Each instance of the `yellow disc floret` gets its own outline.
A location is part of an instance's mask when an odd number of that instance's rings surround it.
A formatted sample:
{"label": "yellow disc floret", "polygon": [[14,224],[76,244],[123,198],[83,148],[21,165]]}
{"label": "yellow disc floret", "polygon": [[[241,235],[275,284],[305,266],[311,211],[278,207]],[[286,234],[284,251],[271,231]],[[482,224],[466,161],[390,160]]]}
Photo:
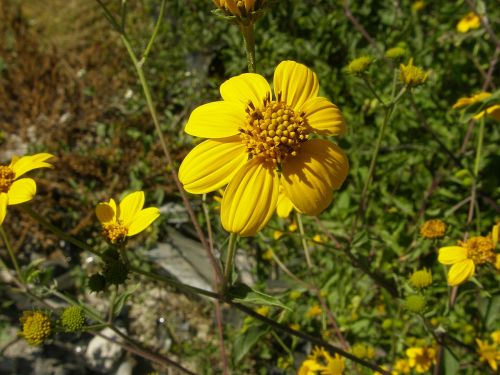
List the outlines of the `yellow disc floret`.
{"label": "yellow disc floret", "polygon": [[432,275],[430,271],[424,268],[425,269],[414,271],[413,273],[410,277],[410,283],[413,287],[418,288],[424,288],[428,286],[432,283]]}
{"label": "yellow disc floret", "polygon": [[271,101],[269,96],[263,100],[263,106],[257,108],[250,102],[246,110],[247,113],[246,122],[243,128],[240,128],[240,134],[242,141],[246,146],[250,158],[258,157],[264,161],[279,165],[290,155],[296,155],[301,146],[308,138],[309,128],[303,114],[295,112],[290,106],[280,101],[278,95],[278,101]]}
{"label": "yellow disc floret", "polygon": [[446,225],[442,220],[438,219],[432,219],[424,222],[420,229],[420,233],[423,237],[431,239],[436,238],[443,237],[445,233],[446,229]]}
{"label": "yellow disc floret", "polygon": [[50,319],[48,315],[42,312],[38,311],[24,311],[23,315],[20,319],[22,326],[22,332],[19,334],[24,337],[27,342],[32,345],[40,345],[51,335],[52,329],[52,325]]}
{"label": "yellow disc floret", "polygon": [[115,244],[120,243],[124,241],[128,233],[128,228],[118,223],[110,223],[103,226],[103,234],[111,243]]}
{"label": "yellow disc floret", "polygon": [[85,316],[83,309],[79,306],[70,306],[65,309],[61,315],[60,319],[60,323],[66,332],[76,332],[81,330],[84,326],[86,321]]}
{"label": "yellow disc floret", "polygon": [[475,236],[477,237],[472,237],[465,242],[461,241],[460,240],[459,245],[467,249],[467,258],[471,259],[476,265],[484,263],[495,263],[496,256],[494,252],[494,247],[491,238],[487,237],[479,236]]}
{"label": "yellow disc floret", "polygon": [[13,170],[9,167],[7,166],[0,166],[0,193],[6,193],[8,192],[10,187],[15,179],[15,174]]}

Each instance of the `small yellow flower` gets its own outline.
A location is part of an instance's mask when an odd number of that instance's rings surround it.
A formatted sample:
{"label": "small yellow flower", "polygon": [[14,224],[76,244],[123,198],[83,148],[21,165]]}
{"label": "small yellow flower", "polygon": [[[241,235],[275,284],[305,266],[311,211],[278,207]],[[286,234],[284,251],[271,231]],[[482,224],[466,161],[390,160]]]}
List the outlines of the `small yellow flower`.
{"label": "small yellow flower", "polygon": [[496,257],[494,250],[494,243],[491,237],[476,236],[471,238],[466,241],[459,241],[458,246],[449,246],[440,248],[439,251],[438,261],[443,264],[451,266],[448,273],[448,285],[455,286],[463,283],[474,275],[476,266],[485,263],[495,263]]}
{"label": "small yellow flower", "polygon": [[52,324],[48,315],[40,311],[24,311],[23,315],[20,319],[22,326],[22,332],[19,334],[24,337],[27,342],[32,345],[40,345],[51,335],[52,331]]}
{"label": "small yellow flower", "polygon": [[78,306],[70,306],[65,309],[61,315],[60,319],[60,323],[66,332],[75,332],[79,331],[84,327],[86,320],[84,311],[82,307]]}
{"label": "small yellow flower", "polygon": [[270,248],[268,248],[262,255],[262,259],[269,261],[273,259],[273,250]]}
{"label": "small yellow flower", "polygon": [[254,311],[258,313],[258,314],[263,316],[266,317],[269,315],[270,310],[268,306],[261,306]]}
{"label": "small yellow flower", "polygon": [[473,119],[478,120],[485,116],[485,115],[491,117],[497,121],[500,121],[500,107],[499,103],[491,106],[473,116]]}
{"label": "small yellow flower", "polygon": [[486,99],[491,96],[491,93],[487,92],[480,92],[476,94],[475,94],[470,97],[462,97],[458,99],[452,107],[454,109],[458,109],[477,103],[482,101]]}
{"label": "small yellow flower", "polygon": [[302,295],[302,292],[296,290],[292,290],[294,291],[291,291],[289,295],[290,299],[296,301],[294,300],[298,300]]}
{"label": "small yellow flower", "polygon": [[298,226],[294,219],[294,221],[288,226],[288,230],[291,232],[295,232],[298,228]]}
{"label": "small yellow flower", "polygon": [[410,284],[414,287],[419,289],[424,288],[428,286],[432,283],[432,275],[431,271],[430,271],[425,268],[421,270],[414,271],[410,278]]}
{"label": "small yellow flower", "polygon": [[301,365],[298,371],[297,375],[317,375],[319,370],[320,371],[322,366],[315,361],[310,359],[306,359]]}
{"label": "small yellow flower", "polygon": [[188,134],[209,139],[197,145],[184,159],[179,169],[179,178],[187,192],[195,194],[205,194],[227,185],[221,205],[221,222],[225,230],[244,236],[253,236],[265,226],[276,210],[280,185],[297,210],[308,215],[318,215],[332,202],[334,190],[338,190],[346,178],[349,169],[347,157],[337,145],[323,139],[309,139],[310,133],[325,135],[342,135],[347,128],[339,108],[325,98],[318,96],[319,86],[316,74],[305,66],[293,61],[284,61],[276,68],[273,81],[274,98],[270,86],[264,77],[255,73],[245,73],[224,82],[219,89],[223,100],[205,104],[195,109],[191,114],[185,128]]}
{"label": "small yellow flower", "polygon": [[319,234],[315,234],[317,235],[314,235],[312,239],[313,241],[313,242],[321,244],[324,243],[324,242],[321,235]]}
{"label": "small yellow flower", "polygon": [[277,230],[275,231],[274,231],[273,235],[273,239],[276,241],[280,239],[283,235],[284,233],[281,231]]}
{"label": "small yellow flower", "polygon": [[114,244],[124,242],[126,238],[133,236],[141,232],[151,225],[160,215],[158,208],[154,207],[143,209],[145,198],[143,191],[136,191],[125,196],[120,203],[118,207],[113,199],[110,199],[109,202],[103,202],[98,204],[95,211],[97,217],[103,226],[103,233],[107,240]]}
{"label": "small yellow flower", "polygon": [[462,33],[466,33],[470,30],[476,29],[480,27],[481,24],[479,16],[475,13],[474,12],[470,12],[464,16],[457,24],[456,28],[458,32]]}
{"label": "small yellow flower", "polygon": [[346,69],[349,74],[358,75],[365,73],[372,63],[373,63],[374,59],[372,56],[366,55],[354,59],[349,63]]}
{"label": "small yellow flower", "polygon": [[419,1],[414,1],[412,4],[412,10],[416,12],[420,11],[421,10],[425,7],[425,2],[421,0],[417,0]]}
{"label": "small yellow flower", "polygon": [[422,69],[413,65],[413,58],[411,58],[407,65],[401,64],[400,67],[400,78],[403,83],[410,87],[416,87],[422,84],[426,81],[428,77],[428,73],[423,71]]}
{"label": "small yellow flower", "polygon": [[239,18],[243,17],[246,18],[250,16],[254,12],[264,7],[267,1],[265,0],[213,0],[216,6],[222,10],[229,15],[235,16]]}
{"label": "small yellow flower", "polygon": [[497,363],[500,359],[500,353],[497,343],[490,344],[487,342],[476,339],[476,344],[477,342],[478,347],[477,351],[479,355],[482,362],[488,362],[489,366],[496,372],[498,368],[498,363]]}
{"label": "small yellow flower", "polygon": [[345,359],[336,353],[333,357],[323,348],[314,347],[312,354],[308,358],[308,360],[313,362],[317,365],[316,369],[308,374],[318,374],[313,371],[319,371],[319,374],[324,375],[342,375],[345,368]]}
{"label": "small yellow flower", "polygon": [[411,347],[406,350],[406,354],[408,358],[410,367],[415,369],[417,373],[427,373],[436,360],[436,350],[432,347]]}
{"label": "small yellow flower", "polygon": [[419,313],[423,311],[426,305],[426,301],[424,297],[421,295],[415,294],[417,295],[410,295],[405,298],[404,305],[406,309],[410,311],[415,313]]}
{"label": "small yellow flower", "polygon": [[306,313],[306,317],[310,319],[318,316],[322,314],[322,310],[320,306],[318,305],[312,305],[314,306],[310,307]]}
{"label": "small yellow flower", "polygon": [[40,168],[52,168],[53,166],[45,161],[53,157],[53,155],[46,153],[40,153],[31,156],[13,157],[9,165],[0,165],[0,226],[3,222],[7,212],[7,206],[24,203],[32,199],[36,193],[36,184],[34,180],[30,178],[23,178],[19,179],[19,177],[32,170]]}
{"label": "small yellow flower", "polygon": [[411,372],[411,368],[408,359],[399,359],[395,361],[394,369],[397,374],[408,374]]}
{"label": "small yellow flower", "polygon": [[497,330],[492,333],[491,333],[490,337],[492,338],[493,342],[497,343],[495,344],[500,344],[500,330]]}
{"label": "small yellow flower", "polygon": [[297,323],[291,323],[290,325],[289,323],[289,328],[293,329],[291,330],[299,331],[300,329],[300,325]]}
{"label": "small yellow flower", "polygon": [[438,219],[430,219],[432,220],[428,220],[423,223],[420,229],[420,233],[424,238],[428,238],[430,239],[443,237],[445,233],[446,229],[446,225],[442,220]]}
{"label": "small yellow flower", "polygon": [[389,49],[385,52],[385,56],[390,59],[395,59],[393,60],[399,59],[405,56],[407,52],[408,51],[404,48],[402,47],[394,47]]}

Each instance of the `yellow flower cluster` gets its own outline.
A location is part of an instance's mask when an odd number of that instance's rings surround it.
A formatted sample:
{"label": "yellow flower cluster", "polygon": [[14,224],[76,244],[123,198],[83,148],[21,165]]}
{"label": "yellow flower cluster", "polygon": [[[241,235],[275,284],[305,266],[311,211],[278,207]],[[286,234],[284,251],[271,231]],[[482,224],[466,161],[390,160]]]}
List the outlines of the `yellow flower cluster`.
{"label": "yellow flower cluster", "polygon": [[491,368],[496,372],[498,369],[498,363],[500,360],[500,351],[498,347],[500,343],[500,331],[494,331],[491,335],[492,342],[488,341],[483,341],[479,339],[476,339],[476,344],[477,342],[478,347],[477,351],[480,357],[480,360],[488,363]]}
{"label": "yellow flower cluster", "polygon": [[409,367],[414,369],[418,373],[428,373],[431,367],[436,361],[436,351],[434,347],[428,346],[422,347],[411,347],[406,350],[406,354],[408,358]]}
{"label": "yellow flower cluster", "polygon": [[409,87],[416,87],[423,84],[428,78],[428,73],[423,71],[422,69],[418,67],[413,65],[413,59],[411,58],[407,65],[401,64],[400,67],[400,78],[403,83]]}
{"label": "yellow flower cluster", "polygon": [[410,284],[414,287],[420,289],[422,289],[428,286],[432,283],[432,272],[425,268],[421,270],[414,271],[410,277]]}
{"label": "yellow flower cluster", "polygon": [[326,375],[343,375],[345,368],[345,362],[344,358],[337,354],[332,356],[323,348],[315,347],[312,353],[301,365],[298,371],[297,375],[315,375],[319,374]]}
{"label": "yellow flower cluster", "polygon": [[443,237],[445,233],[446,229],[446,224],[442,220],[438,219],[432,219],[424,222],[420,229],[420,234],[425,238],[431,239]]}
{"label": "yellow flower cluster", "polygon": [[[491,97],[492,94],[488,92],[479,92],[469,97],[461,97],[453,104],[452,109],[459,109],[478,103],[480,103]],[[479,112],[474,115],[472,119],[478,120],[486,116],[490,117],[496,120],[496,121],[500,121],[500,104],[494,104]]]}
{"label": "yellow flower cluster", "polygon": [[22,326],[22,332],[19,333],[19,335],[23,336],[28,343],[32,345],[40,345],[51,335],[52,331],[52,324],[50,319],[48,315],[40,311],[24,311],[23,315],[20,319]]}
{"label": "yellow flower cluster", "polygon": [[213,0],[216,6],[223,11],[228,15],[234,16],[240,18],[247,18],[253,13],[264,8],[266,6],[267,0]]}
{"label": "yellow flower cluster", "polygon": [[374,59],[372,56],[367,55],[356,58],[349,63],[346,69],[349,74],[358,75],[365,73],[372,63],[373,63]]}
{"label": "yellow flower cluster", "polygon": [[467,13],[464,17],[460,19],[456,26],[457,31],[461,33],[466,33],[470,30],[476,29],[480,27],[481,24],[479,16],[476,13],[472,12]]}

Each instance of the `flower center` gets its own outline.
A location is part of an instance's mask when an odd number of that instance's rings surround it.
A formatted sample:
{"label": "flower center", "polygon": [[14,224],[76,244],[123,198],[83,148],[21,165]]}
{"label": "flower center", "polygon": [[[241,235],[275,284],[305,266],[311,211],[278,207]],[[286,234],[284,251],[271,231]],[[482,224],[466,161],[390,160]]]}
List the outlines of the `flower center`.
{"label": "flower center", "polygon": [[461,242],[461,245],[467,249],[467,257],[472,260],[475,265],[489,262],[490,263],[494,263],[496,258],[494,251],[493,252],[494,247],[491,238],[481,236],[473,237],[468,239],[466,243]]}
{"label": "flower center", "polygon": [[279,165],[290,155],[295,156],[300,148],[302,143],[308,139],[309,128],[303,113],[297,113],[288,105],[280,101],[280,94],[277,101],[271,101],[269,95],[264,99],[262,107],[257,108],[250,102],[246,110],[247,114],[246,121],[244,127],[239,129],[242,142],[246,145],[248,153],[251,158],[257,157],[262,159],[266,162],[271,162],[275,165]]}
{"label": "flower center", "polygon": [[128,233],[128,228],[118,223],[109,223],[111,224],[106,224],[103,229],[103,233],[106,238],[113,244],[120,243],[124,241]]}
{"label": "flower center", "polygon": [[7,193],[10,187],[15,179],[15,174],[13,170],[10,167],[6,166],[0,166],[0,193]]}

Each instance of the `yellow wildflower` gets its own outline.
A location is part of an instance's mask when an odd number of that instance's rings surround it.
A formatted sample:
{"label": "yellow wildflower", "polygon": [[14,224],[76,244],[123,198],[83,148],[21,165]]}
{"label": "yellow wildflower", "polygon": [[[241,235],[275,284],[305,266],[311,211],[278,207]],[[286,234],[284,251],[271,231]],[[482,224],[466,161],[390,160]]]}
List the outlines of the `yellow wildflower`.
{"label": "yellow wildflower", "polygon": [[297,375],[316,375],[319,373],[317,372],[321,370],[321,365],[319,364],[315,361],[310,359],[306,359],[301,365],[298,371]]}
{"label": "yellow wildflower", "polygon": [[480,119],[486,115],[491,117],[497,121],[500,121],[500,107],[499,103],[491,106],[473,116],[473,119],[478,120]]}
{"label": "yellow wildflower", "polygon": [[425,268],[424,269],[415,271],[412,274],[410,278],[410,283],[413,287],[418,288],[424,288],[428,286],[432,283],[432,275],[431,271],[430,271]]}
{"label": "yellow wildflower", "polygon": [[213,0],[216,6],[222,10],[229,15],[235,16],[240,18],[243,17],[248,17],[252,13],[258,10],[263,8],[267,1],[265,0]]}
{"label": "yellow wildflower", "polygon": [[268,248],[262,255],[262,259],[269,261],[273,259],[273,250],[270,248]]}
{"label": "yellow wildflower", "polygon": [[482,362],[488,362],[489,366],[496,372],[498,368],[498,363],[497,363],[500,359],[500,353],[497,343],[489,344],[488,342],[477,339],[476,338],[476,342],[478,346],[477,350],[479,355]]}
{"label": "yellow wildflower", "polygon": [[321,244],[324,243],[324,242],[321,235],[319,234],[315,234],[317,235],[314,235],[312,239],[313,241],[313,242]]}
{"label": "yellow wildflower", "polygon": [[256,312],[260,315],[267,317],[269,314],[270,310],[268,306],[262,306],[258,308],[254,311]]}
{"label": "yellow wildflower", "polygon": [[32,170],[40,168],[50,168],[53,166],[45,161],[53,157],[53,155],[46,153],[40,153],[31,156],[13,157],[9,165],[0,165],[0,226],[3,222],[7,212],[7,206],[24,203],[32,199],[36,193],[36,184],[34,180],[30,178],[18,178]]}
{"label": "yellow wildflower", "polygon": [[19,333],[19,335],[24,337],[27,342],[32,345],[40,345],[51,335],[52,331],[52,324],[48,315],[40,311],[24,311],[23,315],[20,319],[22,326],[22,332]]}
{"label": "yellow wildflower", "polygon": [[449,246],[440,248],[439,251],[438,261],[443,264],[451,266],[448,273],[448,283],[453,286],[461,284],[474,275],[476,266],[485,263],[495,263],[496,257],[494,250],[495,246],[491,236],[486,237],[480,236],[470,238],[466,241],[459,241],[458,246]]}
{"label": "yellow wildflower", "polygon": [[300,330],[300,325],[297,323],[291,323],[290,325],[289,323],[289,328],[291,328],[291,329],[296,331]]}
{"label": "yellow wildflower", "polygon": [[410,295],[405,298],[404,303],[405,308],[410,311],[415,313],[419,313],[423,311],[426,305],[426,301],[424,297],[421,295],[415,294],[417,295]]}
{"label": "yellow wildflower", "polygon": [[398,359],[395,364],[394,367],[395,372],[398,374],[408,374],[411,372],[411,368],[408,359]]}
{"label": "yellow wildflower", "polygon": [[412,3],[412,10],[416,12],[422,10],[425,6],[425,2],[421,0],[417,0]]}
{"label": "yellow wildflower", "polygon": [[482,101],[486,99],[491,96],[491,93],[487,92],[480,92],[476,94],[475,94],[470,97],[462,97],[458,99],[452,107],[454,109],[458,109],[477,103]]}
{"label": "yellow wildflower", "polygon": [[318,305],[312,305],[314,306],[310,307],[306,313],[306,317],[310,319],[311,318],[313,318],[322,314],[322,310],[320,306]]}
{"label": "yellow wildflower", "polygon": [[98,204],[95,211],[97,217],[103,226],[103,233],[107,240],[114,244],[125,241],[126,237],[131,237],[143,231],[154,221],[159,217],[160,213],[157,207],[151,207],[143,209],[145,198],[143,191],[136,191],[125,196],[121,201],[118,207],[113,199],[110,199],[109,202],[103,202]]}
{"label": "yellow wildflower", "polygon": [[[314,362],[317,366],[314,371],[318,371],[322,375],[342,375],[345,368],[345,359],[338,354],[335,354],[333,357],[323,348],[314,347],[312,354],[308,357],[308,361]],[[312,372],[308,374],[317,374],[314,372]]]}
{"label": "yellow wildflower", "polygon": [[282,185],[287,196],[299,211],[309,215],[317,215],[329,205],[333,197],[333,191],[340,188],[348,173],[348,161],[343,151],[333,143],[322,139],[308,140],[310,132],[326,135],[341,135],[346,131],[345,123],[339,108],[326,99],[318,96],[319,84],[315,73],[304,65],[291,61],[284,61],[277,66],[274,76],[274,90],[276,97],[272,99],[270,85],[260,74],[245,73],[224,82],[220,89],[223,100],[202,105],[193,111],[184,130],[194,136],[212,138],[197,145],[186,157],[179,168],[179,178],[188,193],[203,194],[217,189],[227,184],[221,206],[221,220],[225,230],[243,236],[252,236],[265,226],[276,209],[280,185]]}
{"label": "yellow wildflower", "polygon": [[428,77],[428,73],[423,71],[422,69],[413,65],[413,58],[411,58],[407,65],[401,64],[400,67],[400,78],[403,83],[410,87],[416,87],[424,83]]}
{"label": "yellow wildflower", "polygon": [[490,337],[492,338],[493,342],[497,343],[495,344],[500,344],[500,330],[497,330],[492,333],[491,333]]}
{"label": "yellow wildflower", "polygon": [[356,75],[361,75],[359,74],[365,73],[372,63],[373,63],[374,59],[372,56],[366,55],[354,59],[350,62],[346,69],[348,73]]}
{"label": "yellow wildflower", "polygon": [[385,52],[385,56],[390,59],[398,59],[403,57],[406,55],[407,51],[405,48],[401,47],[397,46],[399,47],[394,47],[389,49]]}
{"label": "yellow wildflower", "polygon": [[457,24],[456,28],[458,32],[462,33],[466,33],[470,30],[476,29],[480,27],[481,24],[479,16],[475,13],[474,12],[470,12],[464,16]]}
{"label": "yellow wildflower", "polygon": [[446,229],[446,225],[442,220],[438,219],[430,219],[432,220],[428,220],[423,223],[420,229],[420,233],[424,238],[428,238],[430,239],[442,237],[444,236]]}
{"label": "yellow wildflower", "polygon": [[411,347],[406,350],[406,354],[409,360],[409,367],[414,368],[417,373],[427,373],[436,360],[436,350],[432,347]]}
{"label": "yellow wildflower", "polygon": [[298,226],[295,220],[294,219],[288,227],[288,230],[291,232],[295,232],[298,228]]}

